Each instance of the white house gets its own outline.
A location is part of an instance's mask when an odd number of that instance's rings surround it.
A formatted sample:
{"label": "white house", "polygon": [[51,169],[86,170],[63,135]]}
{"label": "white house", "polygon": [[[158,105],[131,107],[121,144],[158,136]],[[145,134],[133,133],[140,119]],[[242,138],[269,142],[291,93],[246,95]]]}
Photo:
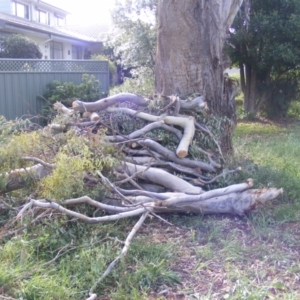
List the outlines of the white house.
{"label": "white house", "polygon": [[66,25],[66,18],[69,13],[66,11],[40,0],[0,0],[0,34],[21,34],[31,39],[37,43],[43,55],[42,59],[63,59],[67,60],[76,59],[83,59],[89,54],[98,54],[101,52],[102,44],[95,36],[82,34],[82,33],[70,30]]}

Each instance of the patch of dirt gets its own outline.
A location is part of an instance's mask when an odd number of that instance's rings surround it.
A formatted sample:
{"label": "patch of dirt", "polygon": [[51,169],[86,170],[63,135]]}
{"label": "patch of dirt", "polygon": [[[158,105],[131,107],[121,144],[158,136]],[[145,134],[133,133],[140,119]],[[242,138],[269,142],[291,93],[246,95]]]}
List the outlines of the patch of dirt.
{"label": "patch of dirt", "polygon": [[[146,299],[198,299],[206,295],[210,295],[210,299],[218,300],[225,299],[236,293],[240,289],[260,289],[265,290],[265,297],[260,299],[279,299],[284,294],[291,291],[300,297],[300,223],[288,223],[272,228],[267,228],[265,232],[256,227],[246,218],[221,217],[205,218],[202,225],[188,228],[183,225],[167,226],[159,222],[153,222],[144,227],[139,233],[156,243],[171,242],[178,248],[178,256],[174,258],[172,269],[180,275],[181,283],[174,287],[162,286],[158,293],[151,292]],[[213,230],[212,225],[220,231],[210,241],[209,230]],[[211,252],[206,256],[207,244],[211,245]],[[243,285],[239,276],[245,280]],[[203,249],[204,255],[200,255]]]}

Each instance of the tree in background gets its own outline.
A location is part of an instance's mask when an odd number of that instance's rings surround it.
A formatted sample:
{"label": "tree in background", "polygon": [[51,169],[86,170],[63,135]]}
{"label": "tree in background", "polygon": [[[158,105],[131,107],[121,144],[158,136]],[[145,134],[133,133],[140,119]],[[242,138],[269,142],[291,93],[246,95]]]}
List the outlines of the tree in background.
{"label": "tree in background", "polygon": [[0,58],[13,58],[36,59],[40,59],[42,58],[42,54],[39,48],[36,43],[29,39],[21,35],[17,35],[13,34],[15,35],[9,35],[0,37]]}
{"label": "tree in background", "polygon": [[117,63],[122,66],[123,71],[128,77],[130,71],[140,69],[141,73],[145,73],[147,77],[151,72],[153,77],[155,60],[156,44],[156,20],[157,0],[130,0],[125,2],[117,1],[114,9],[112,15],[114,25],[112,31],[104,37],[104,41],[105,45],[113,49],[115,58]]}
{"label": "tree in background", "polygon": [[298,82],[297,78],[300,61],[300,2],[297,0],[251,0],[250,21],[246,18],[245,9],[241,9],[234,21],[228,43],[228,52],[233,63],[238,65],[240,69],[241,86],[244,94],[244,112],[256,115],[258,111],[262,109],[270,115],[274,116],[287,111],[288,105],[288,101],[291,101],[297,92]]}

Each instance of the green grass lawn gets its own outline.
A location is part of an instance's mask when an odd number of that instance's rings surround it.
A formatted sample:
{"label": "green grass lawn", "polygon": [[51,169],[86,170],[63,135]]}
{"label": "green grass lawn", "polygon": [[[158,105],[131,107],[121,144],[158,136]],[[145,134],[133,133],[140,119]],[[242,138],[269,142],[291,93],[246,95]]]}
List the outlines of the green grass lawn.
{"label": "green grass lawn", "polygon": [[[300,299],[300,139],[300,123],[282,125],[247,122],[239,124],[234,135],[235,155],[229,163],[232,167],[242,166],[242,171],[232,181],[240,181],[252,177],[255,182],[255,187],[284,187],[284,194],[274,201],[244,217],[178,215],[164,217],[175,226],[167,225],[155,219],[148,220],[143,226],[130,248],[127,257],[95,291],[101,299],[281,299]],[[85,299],[89,289],[110,263],[121,252],[125,238],[137,220],[125,220],[112,223],[89,225],[51,215],[41,222],[37,221],[33,225],[31,216],[22,220],[18,230],[7,236],[3,236],[0,245],[0,298],[7,299]],[[5,222],[9,216],[0,212],[0,233],[7,232],[12,224]]]}

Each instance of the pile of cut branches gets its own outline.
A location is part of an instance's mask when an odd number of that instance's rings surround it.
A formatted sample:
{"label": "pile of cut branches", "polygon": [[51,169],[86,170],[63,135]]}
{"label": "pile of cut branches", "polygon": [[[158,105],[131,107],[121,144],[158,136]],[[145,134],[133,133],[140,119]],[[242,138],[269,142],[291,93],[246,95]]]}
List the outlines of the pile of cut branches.
{"label": "pile of cut branches", "polygon": [[[58,116],[47,127],[38,129],[35,135],[25,135],[24,140],[17,145],[14,138],[5,146],[12,148],[3,155],[0,179],[0,194],[5,195],[10,192],[27,187],[29,182],[35,189],[31,190],[27,202],[18,207],[16,220],[29,212],[39,214],[44,210],[50,212],[54,210],[71,217],[90,223],[110,221],[136,216],[141,217],[128,236],[121,254],[112,262],[106,271],[96,282],[90,291],[90,299],[95,299],[94,290],[101,280],[108,275],[117,262],[125,255],[131,240],[148,215],[153,215],[166,222],[159,213],[197,213],[201,214],[224,213],[242,215],[254,209],[257,205],[273,199],[282,193],[282,189],[271,188],[267,189],[252,189],[253,183],[251,178],[245,182],[217,188],[213,188],[224,175],[223,165],[225,160],[218,142],[218,138],[199,118],[206,106],[202,96],[189,100],[182,100],[175,96],[162,98],[158,101],[149,100],[135,94],[123,93],[93,102],[74,101],[70,109],[59,103],[54,104]],[[96,209],[92,216],[74,209],[84,203]],[[58,192],[60,184],[64,185],[67,192],[67,182],[71,182],[74,189],[71,193]],[[10,205],[3,201],[2,209],[9,209]],[[233,174],[241,170],[238,168],[225,174]],[[82,189],[75,189],[82,184]],[[67,197],[74,194],[78,197]]]}

